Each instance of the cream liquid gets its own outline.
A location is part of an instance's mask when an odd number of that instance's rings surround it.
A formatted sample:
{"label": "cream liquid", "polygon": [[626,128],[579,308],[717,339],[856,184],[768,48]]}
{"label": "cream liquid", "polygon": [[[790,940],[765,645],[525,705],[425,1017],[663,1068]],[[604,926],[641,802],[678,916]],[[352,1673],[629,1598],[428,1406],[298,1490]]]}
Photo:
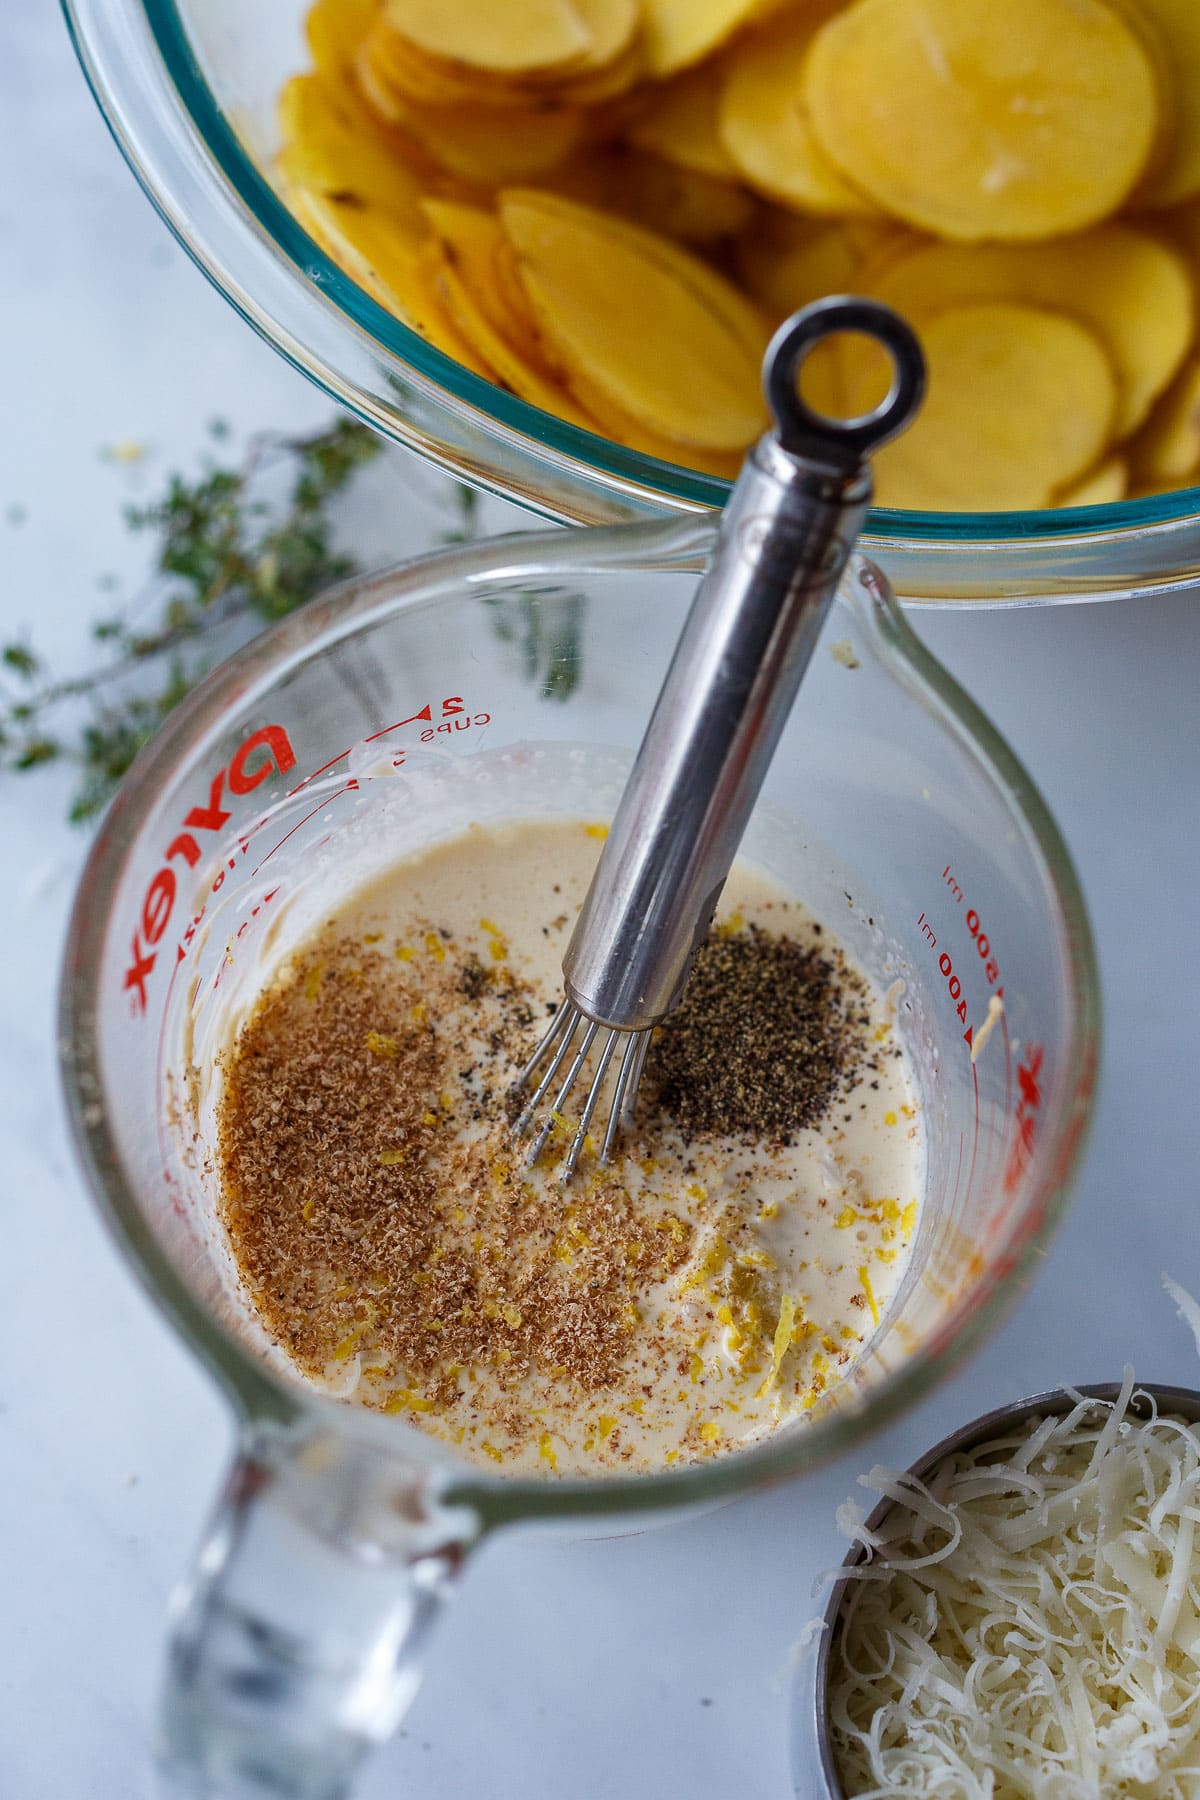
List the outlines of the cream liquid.
{"label": "cream liquid", "polygon": [[[344,1397],[397,1413],[488,1467],[565,1475],[643,1471],[729,1452],[761,1439],[812,1407],[819,1395],[847,1376],[901,1281],[913,1237],[923,1174],[923,1140],[908,1062],[896,1042],[887,1003],[870,991],[867,1036],[874,1062],[821,1122],[779,1150],[723,1138],[687,1143],[662,1119],[644,1124],[616,1165],[620,1184],[635,1200],[644,1227],[628,1254],[651,1265],[655,1243],[686,1239],[687,1257],[660,1280],[647,1273],[631,1313],[620,1379],[597,1392],[533,1368],[515,1393],[510,1375],[484,1366],[455,1369],[456,1396],[430,1409],[410,1371],[384,1365],[366,1337],[326,1368],[327,1384]],[[338,935],[392,951],[419,986],[423,958],[474,953],[485,967],[501,963],[533,988],[536,1023],[521,1051],[528,1053],[561,989],[561,959],[598,856],[602,827],[539,821],[472,830],[396,867],[342,904],[332,922]],[[802,906],[754,869],[738,863],[730,875],[717,922],[755,924],[833,956],[838,946]],[[562,1227],[555,1252],[570,1273],[576,1207],[558,1187],[553,1153],[524,1177]],[[480,1131],[463,1106],[451,1121],[462,1144]],[[487,1046],[476,1036],[462,1062],[469,1071],[487,1063]],[[470,1210],[471,1194],[449,1194],[460,1219]],[[498,1090],[511,1076],[511,1062],[489,1072]]]}

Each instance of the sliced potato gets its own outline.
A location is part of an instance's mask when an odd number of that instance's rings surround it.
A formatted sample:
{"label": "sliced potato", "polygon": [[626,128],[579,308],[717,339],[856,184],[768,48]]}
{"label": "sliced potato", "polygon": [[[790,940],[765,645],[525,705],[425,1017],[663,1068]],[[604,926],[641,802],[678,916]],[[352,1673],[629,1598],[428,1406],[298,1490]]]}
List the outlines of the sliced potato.
{"label": "sliced potato", "polygon": [[840,224],[809,227],[801,238],[780,246],[760,232],[750,234],[737,246],[735,264],[739,278],[772,315],[780,320],[812,301],[829,295],[855,292],[859,290],[862,261],[853,241]]}
{"label": "sliced potato", "polygon": [[628,146],[610,146],[594,151],[585,151],[558,168],[542,185],[601,210],[615,212],[660,234],[689,243],[703,244],[734,236],[746,228],[754,215],[754,203],[740,186],[727,180],[705,175]]}
{"label": "sliced potato", "polygon": [[288,206],[313,239],[373,299],[438,348],[476,373],[486,375],[486,369],[445,313],[432,287],[428,261],[421,246],[382,211],[297,186],[288,188]]}
{"label": "sliced potato", "polygon": [[377,0],[315,0],[307,15],[305,23],[306,36],[316,72],[327,85],[343,88],[351,97],[357,93],[354,72],[355,59],[373,24],[377,8]]}
{"label": "sliced potato", "polygon": [[1200,465],[1200,357],[1192,357],[1154,411],[1149,421],[1130,447],[1133,470],[1139,486],[1182,484]]}
{"label": "sliced potato", "polygon": [[496,333],[461,274],[443,259],[439,262],[434,279],[435,289],[454,325],[471,344],[492,382],[540,409],[586,429],[600,431],[598,424],[587,416],[561,383],[548,379],[538,367],[526,358],[505,338]]}
{"label": "sliced potato", "polygon": [[501,332],[507,339],[522,343],[527,354],[545,376],[558,379],[559,368],[552,354],[546,346],[535,314],[521,279],[515,251],[497,221],[498,230],[492,244],[489,290],[493,309],[502,321]]}
{"label": "sliced potato", "polygon": [[1110,354],[1118,378],[1119,392],[1115,434],[1123,437],[1144,419],[1157,395],[1163,391],[1183,361],[1195,329],[1193,286],[1181,257],[1149,233],[1116,223],[1040,245],[926,245],[887,264],[874,282],[872,292],[918,323],[949,307],[976,301],[1021,301],[1071,314],[1096,332]]}
{"label": "sliced potato", "polygon": [[[830,295],[860,291],[863,260],[851,234],[842,225],[809,225],[803,235],[779,247],[759,232],[750,236],[739,246],[736,266],[742,280],[775,321],[780,322],[810,302]],[[850,410],[842,343],[834,336],[819,344],[805,360],[799,384],[805,401],[827,417],[845,417]]]}
{"label": "sliced potato", "polygon": [[355,68],[361,80],[365,66],[370,68],[378,86],[426,106],[481,105],[523,107],[529,104],[528,90],[514,81],[487,78],[474,71],[427,57],[418,47],[387,27],[385,17],[380,13],[360,49]]}
{"label": "sliced potato", "polygon": [[762,0],[642,0],[643,27],[646,57],[651,75],[660,79],[698,63],[730,38],[734,33],[768,9]]}
{"label": "sliced potato", "polygon": [[[880,451],[875,460],[876,499],[880,505],[954,511],[1026,509],[1050,504],[1054,491],[1070,483],[1099,458],[1109,439],[1116,403],[1116,379],[1097,337],[1072,318],[1023,305],[989,304],[954,307],[928,320],[921,334],[930,372],[926,404],[910,430]],[[876,397],[874,364],[868,359],[852,368],[850,397],[854,413],[869,409]]]}
{"label": "sliced potato", "polygon": [[1124,457],[1115,454],[1109,456],[1071,484],[1055,491],[1052,505],[1063,508],[1112,504],[1126,497],[1129,487],[1129,468]]}
{"label": "sliced potato", "polygon": [[593,396],[601,414],[605,415],[605,423],[591,428],[626,447],[669,464],[710,474],[732,481],[736,478],[743,461],[742,453],[721,452],[703,449],[658,436],[630,415],[613,406],[612,400],[598,390],[590,388],[585,377],[578,380],[579,397],[586,404],[589,394]]}
{"label": "sliced potato", "polygon": [[380,84],[393,89],[419,103],[433,105],[484,104],[522,106],[527,103],[526,90],[515,82],[485,77],[475,71],[426,56],[414,43],[388,28],[385,17],[379,14],[360,51],[359,68],[364,60],[369,61]]}
{"label": "sliced potato", "polygon": [[687,170],[727,180],[738,177],[739,170],[718,135],[718,99],[724,79],[720,68],[708,65],[688,71],[654,89],[651,106],[640,114],[626,135],[631,143]]}
{"label": "sliced potato", "polygon": [[1181,251],[1194,275],[1200,276],[1200,197],[1184,203],[1168,212],[1156,214],[1153,221],[1155,228],[1163,233]]}
{"label": "sliced potato", "polygon": [[386,26],[428,56],[498,75],[519,74],[532,70],[561,69],[582,60],[591,49],[592,36],[578,7],[569,0],[520,0],[520,4],[496,4],[496,0],[384,0],[383,17]]}
{"label": "sliced potato", "polygon": [[638,33],[641,15],[638,0],[573,0],[588,32],[590,45],[579,69],[571,78],[577,81],[599,76],[629,52]]}
{"label": "sliced potato", "polygon": [[421,182],[395,151],[382,143],[339,103],[339,95],[314,75],[293,77],[280,95],[279,114],[283,145],[276,162],[286,182],[383,209],[420,236],[424,229],[418,203],[422,192]]}
{"label": "sliced potato", "polygon": [[652,232],[557,196],[533,190],[512,190],[500,196],[500,221],[516,252],[521,278],[548,342],[562,362],[569,387],[604,421],[598,405],[607,402],[661,438],[707,450],[738,451],[759,433],[765,422],[757,356],[751,346],[762,333],[756,315],[734,288],[706,265]]}
{"label": "sliced potato", "polygon": [[490,212],[458,202],[428,199],[422,205],[440,255],[436,288],[451,319],[499,383],[535,405],[594,431],[600,427],[581,412],[543,357],[528,298],[520,287],[501,291],[496,278],[499,247],[506,241],[498,222]]}
{"label": "sliced potato", "polygon": [[958,240],[1041,238],[1085,227],[1116,209],[1145,167],[1159,127],[1159,96],[1151,51],[1119,13],[1101,0],[857,0],[818,31],[807,64],[805,88],[813,128],[823,149],[851,183],[869,195],[881,208],[933,233]]}
{"label": "sliced potato", "polygon": [[1200,193],[1200,4],[1195,0],[1137,0],[1137,12],[1144,18],[1161,46],[1170,82],[1171,104],[1163,154],[1140,191],[1137,199],[1152,206],[1171,206]]}
{"label": "sliced potato", "polygon": [[550,106],[539,110],[459,104],[452,106],[427,106],[393,97],[391,117],[439,167],[465,181],[485,187],[512,185],[541,177],[559,165],[576,149],[586,130],[586,116],[580,109]]}
{"label": "sliced potato", "polygon": [[[422,44],[395,27],[387,8],[378,14],[369,35],[372,53],[397,85],[416,100],[429,104],[477,103],[494,106],[528,107],[551,95],[580,104],[596,104],[630,87],[643,66],[636,36],[638,21],[637,0],[570,0],[574,11],[586,32],[588,49],[568,62],[545,67],[494,68],[430,53]],[[501,33],[511,12],[494,8]]]}
{"label": "sliced potato", "polygon": [[[875,275],[919,241],[912,233],[890,221],[849,221],[837,224],[801,223],[793,217],[791,233],[761,232],[747,234],[737,247],[734,263],[740,279],[776,324],[810,302],[836,294],[869,292]],[[805,361],[800,386],[807,402],[829,417],[846,417],[851,410],[845,361],[857,351],[839,335],[823,341]],[[882,394],[891,379],[885,359],[881,362]]]}
{"label": "sliced potato", "polygon": [[810,125],[803,77],[806,61],[817,30],[841,8],[841,0],[814,0],[800,12],[787,12],[745,38],[731,52],[720,100],[718,127],[725,150],[748,183],[766,195],[810,214],[840,216],[878,212],[864,193],[850,185],[821,147]]}

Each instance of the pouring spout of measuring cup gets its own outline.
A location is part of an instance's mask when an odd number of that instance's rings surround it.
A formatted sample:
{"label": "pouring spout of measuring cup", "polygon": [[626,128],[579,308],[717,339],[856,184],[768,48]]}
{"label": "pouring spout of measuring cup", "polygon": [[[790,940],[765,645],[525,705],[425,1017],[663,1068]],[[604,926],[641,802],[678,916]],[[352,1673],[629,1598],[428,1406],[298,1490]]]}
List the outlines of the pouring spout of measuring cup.
{"label": "pouring spout of measuring cup", "polygon": [[311,1417],[302,1428],[264,1422],[246,1429],[190,1578],[175,1600],[160,1729],[159,1764],[163,1795],[179,1800],[344,1800],[367,1753],[391,1735],[417,1692],[426,1637],[480,1528],[470,1510],[439,1503],[433,1466],[406,1460],[312,1424]]}

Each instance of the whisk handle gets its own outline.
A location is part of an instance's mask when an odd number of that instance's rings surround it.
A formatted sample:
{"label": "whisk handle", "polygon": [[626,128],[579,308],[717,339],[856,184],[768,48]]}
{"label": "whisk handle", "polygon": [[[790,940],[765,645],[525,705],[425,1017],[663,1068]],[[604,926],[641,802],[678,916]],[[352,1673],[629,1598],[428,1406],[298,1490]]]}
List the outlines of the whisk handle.
{"label": "whisk handle", "polygon": [[[913,333],[891,310],[872,301],[838,298],[808,308],[781,328],[766,355],[765,382],[777,427],[751,451],[726,507],[711,564],[698,588],[562,965],[567,994],[589,1017],[622,1030],[637,1030],[656,1024],[676,1006],[716,905],[841,576],[870,504],[872,488],[866,454],[908,423],[923,391],[924,364]],[[891,355],[895,372],[890,394],[872,414],[834,422],[808,410],[796,389],[799,364],[817,341],[838,330],[875,336]]]}

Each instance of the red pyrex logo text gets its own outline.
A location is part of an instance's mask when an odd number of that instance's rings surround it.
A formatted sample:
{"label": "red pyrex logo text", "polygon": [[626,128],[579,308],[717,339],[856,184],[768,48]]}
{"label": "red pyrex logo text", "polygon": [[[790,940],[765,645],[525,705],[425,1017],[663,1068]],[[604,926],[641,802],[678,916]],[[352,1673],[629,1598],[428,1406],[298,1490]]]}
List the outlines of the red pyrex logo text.
{"label": "red pyrex logo text", "polygon": [[158,947],[167,929],[177,898],[177,878],[172,862],[179,858],[190,868],[196,867],[202,855],[196,832],[218,833],[233,815],[222,803],[227,783],[230,795],[245,796],[257,788],[273,769],[283,775],[295,766],[296,758],[286,731],[279,725],[268,725],[245,740],[225,768],[220,769],[212,779],[206,805],[194,805],[184,818],[182,831],[167,846],[162,867],[155,874],[144,893],[139,926],[132,938],[130,963],[124,978],[124,989],[131,990],[136,1011],[144,1017],[147,1007],[146,982],[155,967]]}

